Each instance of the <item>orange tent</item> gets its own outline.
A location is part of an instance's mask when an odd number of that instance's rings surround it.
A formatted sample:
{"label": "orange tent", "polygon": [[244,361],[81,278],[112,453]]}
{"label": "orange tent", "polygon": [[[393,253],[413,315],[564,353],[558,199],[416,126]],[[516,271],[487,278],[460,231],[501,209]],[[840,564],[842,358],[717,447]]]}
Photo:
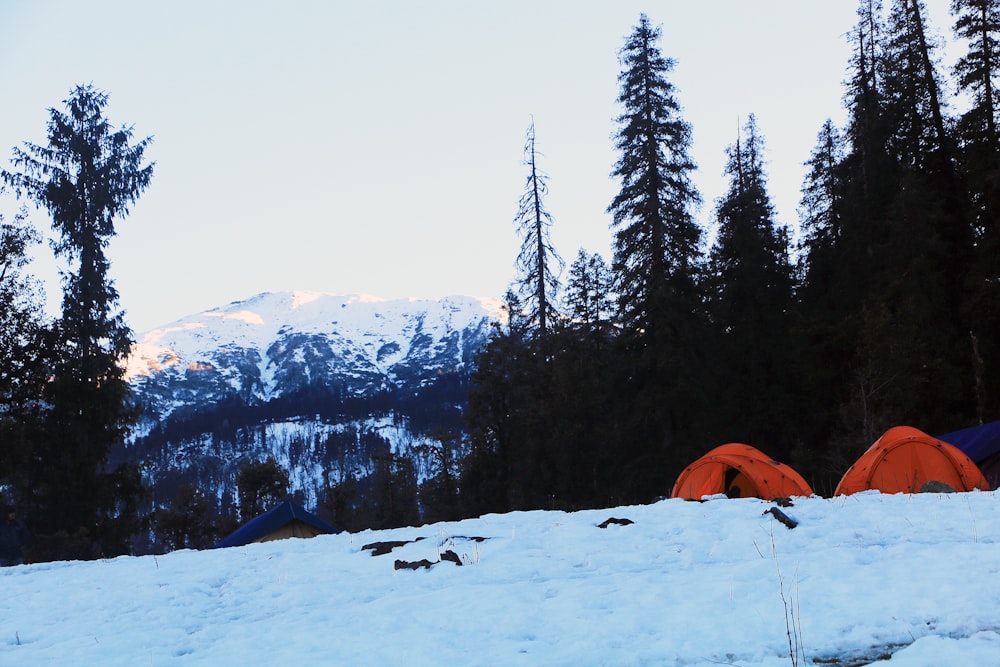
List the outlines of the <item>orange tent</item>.
{"label": "orange tent", "polygon": [[928,481],[941,482],[958,491],[991,490],[983,475],[969,457],[953,446],[909,426],[898,426],[890,429],[869,448],[847,471],[836,488],[834,495],[846,495],[869,489],[879,490],[883,493],[916,493]]}
{"label": "orange tent", "polygon": [[775,461],[750,445],[738,443],[728,443],[715,448],[688,466],[679,476],[671,492],[672,498],[699,499],[703,496],[724,493],[732,497],[753,497],[768,500],[784,497],[813,495],[812,490],[803,478],[789,466]]}

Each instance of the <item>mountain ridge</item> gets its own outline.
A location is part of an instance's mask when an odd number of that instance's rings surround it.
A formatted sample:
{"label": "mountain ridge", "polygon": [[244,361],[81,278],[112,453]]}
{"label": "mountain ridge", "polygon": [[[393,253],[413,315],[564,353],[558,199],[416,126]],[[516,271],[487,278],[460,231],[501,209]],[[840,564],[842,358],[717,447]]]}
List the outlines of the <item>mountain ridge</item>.
{"label": "mountain ridge", "polygon": [[311,505],[321,502],[332,480],[352,480],[364,486],[377,469],[374,458],[389,455],[412,460],[418,482],[430,475],[434,464],[421,458],[420,447],[434,441],[435,433],[460,431],[474,358],[488,339],[501,315],[499,300],[453,295],[439,299],[384,299],[370,295],[299,291],[267,292],[187,316],[141,335],[125,368],[140,415],[129,440],[111,458],[139,464],[156,506],[164,506],[182,484],[194,484],[226,506],[238,496],[235,481],[242,463],[273,458],[290,474],[290,490]]}
{"label": "mountain ridge", "polygon": [[428,372],[466,364],[500,315],[500,300],[453,295],[439,299],[388,299],[362,294],[295,291],[291,292],[266,292],[178,319],[171,323],[148,331],[139,338],[126,365],[126,377],[140,395],[156,397],[161,418],[187,400],[170,402],[172,391],[193,386],[211,387],[216,398],[232,392],[249,402],[264,401],[310,383],[342,383],[351,393],[362,394],[393,385],[404,386],[426,381]]}

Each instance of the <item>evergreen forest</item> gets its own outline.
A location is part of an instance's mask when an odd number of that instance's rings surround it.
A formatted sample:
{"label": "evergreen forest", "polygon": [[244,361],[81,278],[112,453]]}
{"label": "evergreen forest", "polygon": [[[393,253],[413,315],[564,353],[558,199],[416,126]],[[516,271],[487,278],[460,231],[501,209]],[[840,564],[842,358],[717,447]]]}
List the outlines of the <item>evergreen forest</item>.
{"label": "evergreen forest", "polygon": [[[544,207],[545,181],[536,163],[534,125],[525,149],[526,187],[515,222],[524,242],[507,302],[508,321],[496,331],[479,363],[470,394],[468,421],[471,449],[460,486],[467,513],[535,508],[576,508],[647,502],[667,494],[681,469],[717,445],[744,442],[799,470],[818,494],[830,495],[849,465],[887,429],[903,423],[936,435],[1000,418],[1000,155],[998,151],[996,85],[1000,67],[1000,1],[953,0],[954,36],[966,49],[953,71],[940,71],[921,0],[861,0],[851,42],[843,128],[829,120],[819,127],[802,188],[798,239],[776,220],[767,185],[765,138],[752,113],[726,151],[728,189],[714,204],[712,240],[692,216],[702,197],[692,183],[691,128],[670,77],[676,63],[660,49],[660,32],[643,14],[621,50],[614,176],[621,190],[608,207],[614,236],[611,260],[580,250],[562,286],[553,277],[563,262],[547,236],[554,218]],[[944,100],[951,89],[967,102],[966,108],[952,112]]]}

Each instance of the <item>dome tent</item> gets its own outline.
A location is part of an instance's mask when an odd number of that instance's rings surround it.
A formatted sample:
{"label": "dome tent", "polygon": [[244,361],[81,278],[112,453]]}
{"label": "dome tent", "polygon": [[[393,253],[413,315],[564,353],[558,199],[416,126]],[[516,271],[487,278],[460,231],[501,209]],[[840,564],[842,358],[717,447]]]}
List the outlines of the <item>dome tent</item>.
{"label": "dome tent", "polygon": [[989,490],[988,483],[971,459],[954,446],[930,436],[915,428],[907,426],[897,426],[889,429],[845,472],[833,495],[849,495],[860,491],[873,489],[886,493],[917,493],[926,482],[941,482],[956,491]]}
{"label": "dome tent", "polygon": [[750,445],[739,443],[728,443],[713,449],[692,463],[679,475],[670,497],[697,500],[704,496],[724,493],[732,497],[753,497],[768,500],[784,497],[814,495],[811,489],[801,475],[785,464],[777,462]]}

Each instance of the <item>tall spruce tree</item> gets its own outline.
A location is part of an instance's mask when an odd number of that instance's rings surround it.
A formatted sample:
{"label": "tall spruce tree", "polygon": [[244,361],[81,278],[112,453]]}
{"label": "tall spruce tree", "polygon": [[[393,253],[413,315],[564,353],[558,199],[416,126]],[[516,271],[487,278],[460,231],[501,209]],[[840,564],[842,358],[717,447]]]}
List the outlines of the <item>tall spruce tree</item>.
{"label": "tall spruce tree", "polygon": [[534,121],[528,127],[524,151],[524,165],[529,167],[524,189],[514,221],[523,242],[515,264],[518,274],[504,301],[508,319],[506,330],[498,327],[478,357],[469,396],[468,425],[471,435],[471,452],[462,475],[462,503],[473,512],[542,507],[552,493],[555,471],[551,433],[555,425],[549,417],[552,406],[552,360],[555,353],[554,332],[558,324],[556,301],[558,277],[564,263],[551,244],[548,233],[553,219],[544,204],[548,179],[539,166]]}
{"label": "tall spruce tree", "polygon": [[615,232],[613,266],[619,298],[620,341],[625,351],[622,369],[631,413],[624,419],[632,432],[624,435],[621,484],[644,498],[664,492],[663,484],[701,447],[693,420],[701,412],[699,401],[700,344],[703,339],[701,231],[692,214],[701,198],[689,175],[696,167],[689,155],[691,128],[682,116],[675,88],[667,77],[676,62],[662,55],[658,46],[661,34],[643,13],[620,52],[620,93],[617,99],[622,108],[614,144],[621,154],[611,174],[621,181],[621,189],[609,207]]}
{"label": "tall spruce tree", "polygon": [[880,67],[885,105],[884,111],[892,122],[889,137],[889,150],[905,165],[918,164],[930,167],[940,152],[948,149],[949,138],[946,129],[941,97],[939,76],[935,70],[933,53],[936,45],[928,39],[922,0],[893,0],[885,24],[885,46],[882,60],[876,62],[876,67]]}
{"label": "tall spruce tree", "polygon": [[845,132],[847,145],[840,176],[844,195],[838,202],[842,209],[838,217],[841,224],[835,239],[840,257],[839,296],[845,303],[856,304],[862,302],[875,279],[879,264],[876,251],[888,242],[886,211],[894,185],[895,166],[887,150],[889,128],[884,114],[885,98],[881,79],[884,59],[882,0],[861,0],[858,12],[859,20],[851,36],[853,51],[850,68],[851,74],[845,95],[849,117]]}
{"label": "tall spruce tree", "polygon": [[997,126],[998,91],[996,82],[1000,72],[1000,2],[996,0],[952,0],[951,11],[955,16],[954,33],[967,44],[967,52],[956,62],[955,71],[958,91],[967,95],[971,103],[957,123],[963,164],[967,178],[974,231],[975,256],[970,277],[970,296],[966,306],[966,318],[969,324],[974,364],[977,421],[982,422],[1000,418],[1000,349],[1000,279],[1000,179],[1000,133]]}
{"label": "tall spruce tree", "polygon": [[662,55],[658,46],[661,33],[643,13],[619,55],[623,69],[618,78],[621,88],[617,101],[625,110],[617,119],[616,147],[621,155],[611,174],[621,180],[621,189],[607,210],[613,215],[612,227],[615,231],[613,269],[618,277],[620,294],[621,322],[630,336],[658,335],[677,314],[676,308],[697,297],[697,280],[700,257],[701,230],[694,219],[693,210],[702,200],[689,175],[697,167],[690,157],[691,127],[682,117],[674,85],[666,78],[676,62]]}
{"label": "tall spruce tree", "polygon": [[806,255],[801,259],[803,283],[798,288],[800,327],[810,345],[808,367],[825,390],[819,393],[827,405],[813,405],[814,425],[811,441],[831,443],[829,448],[812,459],[825,461],[821,468],[835,479],[893,418],[872,401],[890,381],[880,364],[869,364],[859,352],[870,323],[865,320],[868,304],[881,302],[885,281],[885,252],[891,241],[890,211],[898,180],[899,167],[888,149],[890,132],[895,131],[886,113],[886,42],[882,0],[860,0],[856,28],[849,34],[852,50],[845,99],[849,120],[841,135],[827,122],[809,164],[810,169],[803,192]]}
{"label": "tall spruce tree", "polygon": [[773,456],[785,458],[792,445],[791,434],[782,430],[796,410],[792,404],[797,395],[793,384],[789,313],[792,297],[793,278],[787,230],[776,223],[774,207],[768,194],[763,160],[764,142],[752,114],[745,124],[742,136],[729,148],[725,172],[730,180],[727,192],[717,203],[716,213],[718,232],[709,260],[711,290],[710,313],[718,338],[716,354],[718,384],[714,396],[714,442],[736,441],[755,443]]}
{"label": "tall spruce tree", "polygon": [[797,268],[801,281],[820,280],[819,276],[830,274],[832,259],[829,255],[841,233],[842,222],[840,218],[843,212],[841,204],[843,186],[837,172],[844,160],[844,142],[841,133],[831,120],[827,118],[817,137],[817,143],[805,164],[807,171],[802,190],[799,211],[802,236],[799,249],[801,260]]}
{"label": "tall spruce tree", "polygon": [[966,298],[967,278],[972,256],[972,234],[966,197],[956,167],[955,145],[941,95],[942,85],[934,65],[934,43],[929,39],[923,4],[920,0],[894,0],[888,16],[884,81],[886,126],[893,128],[887,146],[897,171],[887,216],[890,238],[880,253],[882,272],[876,302],[870,299],[866,312],[867,352],[895,379],[884,392],[885,404],[896,423],[919,423],[931,433],[957,428],[969,419],[972,402],[972,356],[962,305]]}
{"label": "tall spruce tree", "polygon": [[[852,221],[847,219],[847,182],[844,176],[849,147],[843,133],[828,119],[819,132],[816,145],[805,164],[807,168],[799,209],[801,237],[796,268],[795,306],[791,325],[794,336],[800,344],[799,377],[808,379],[809,391],[803,391],[799,397],[800,413],[794,421],[804,443],[828,442],[839,421],[839,408],[853,358],[856,336],[855,302],[843,296],[853,285],[854,277],[842,262],[843,240],[850,233]],[[809,478],[816,491],[831,493],[850,460],[828,456],[829,452],[810,451],[794,461],[798,470]]]}
{"label": "tall spruce tree", "polygon": [[535,126],[533,119],[528,129],[524,149],[524,164],[528,169],[525,186],[514,221],[523,242],[516,262],[518,272],[516,286],[527,319],[535,333],[540,337],[545,337],[557,314],[556,301],[559,274],[562,270],[563,262],[551,244],[549,234],[552,218],[543,201],[548,190],[547,177],[538,165],[539,153],[536,146]]}
{"label": "tall spruce tree", "polygon": [[118,308],[118,293],[108,275],[109,261],[104,251],[115,232],[114,221],[124,217],[151,180],[154,165],[144,163],[144,153],[152,138],[132,142],[132,127],[114,128],[103,114],[109,96],[88,84],[75,87],[65,101],[65,111],[49,109],[48,145],[27,144],[14,150],[13,166],[21,171],[3,172],[3,180],[50,213],[57,238],[52,247],[70,266],[63,274],[63,311],[56,325],[59,348],[45,396],[48,406],[44,437],[33,458],[26,508],[39,535],[61,533],[60,541],[78,556],[122,553],[128,550],[128,533],[137,527],[129,511],[136,501],[133,493],[140,489],[137,469],[108,470],[108,451],[126,436],[134,418],[122,364],[132,345],[131,332]]}

